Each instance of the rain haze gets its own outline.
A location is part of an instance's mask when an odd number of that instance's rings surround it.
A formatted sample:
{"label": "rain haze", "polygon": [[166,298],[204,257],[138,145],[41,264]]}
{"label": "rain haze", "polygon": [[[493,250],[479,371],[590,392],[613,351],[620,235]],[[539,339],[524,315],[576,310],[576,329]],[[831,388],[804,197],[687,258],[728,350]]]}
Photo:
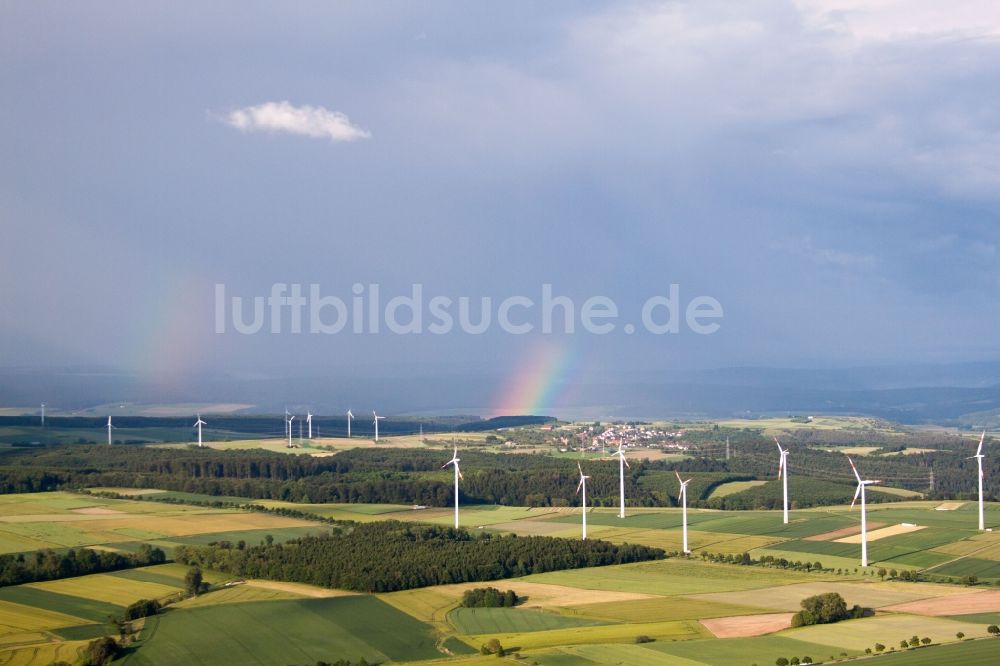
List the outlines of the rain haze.
{"label": "rain haze", "polygon": [[[1000,292],[1000,9],[995,2],[841,2],[455,3],[260,3],[5,3],[0,11],[0,215],[0,360],[4,405],[34,405],[45,399],[69,409],[110,401],[161,402],[234,401],[271,411],[290,401],[332,411],[373,403],[395,412],[537,413],[632,416],[813,408],[834,401],[846,411],[863,411],[868,391],[928,387],[977,389],[998,400]],[[291,302],[272,313],[266,298],[288,298],[295,287],[307,302],[297,328]],[[418,316],[404,303],[387,322],[386,305],[395,297],[411,297],[423,297]],[[448,331],[429,307],[433,298],[448,304]],[[585,309],[604,325],[598,333],[585,327]],[[254,302],[264,303],[254,332]]]}

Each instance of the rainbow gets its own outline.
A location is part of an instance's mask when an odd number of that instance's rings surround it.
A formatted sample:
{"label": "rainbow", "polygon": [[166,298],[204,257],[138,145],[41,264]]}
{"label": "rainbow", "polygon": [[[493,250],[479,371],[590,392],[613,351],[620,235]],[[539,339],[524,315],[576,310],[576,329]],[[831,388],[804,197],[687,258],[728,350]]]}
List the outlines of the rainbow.
{"label": "rainbow", "polygon": [[494,403],[493,410],[496,415],[544,414],[561,404],[565,393],[569,386],[568,377],[574,365],[575,355],[568,345],[548,343],[534,346],[524,357],[508,378]]}

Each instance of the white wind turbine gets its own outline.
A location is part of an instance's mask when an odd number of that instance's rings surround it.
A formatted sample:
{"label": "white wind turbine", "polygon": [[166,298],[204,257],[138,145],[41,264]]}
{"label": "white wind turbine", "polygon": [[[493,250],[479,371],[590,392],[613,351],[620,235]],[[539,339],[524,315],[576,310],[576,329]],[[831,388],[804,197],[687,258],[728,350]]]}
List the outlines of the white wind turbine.
{"label": "white wind turbine", "polygon": [[306,420],[308,431],[308,436],[307,434],[308,439],[312,439],[312,414],[307,409],[307,415]]}
{"label": "white wind turbine", "polygon": [[455,507],[455,528],[459,529],[459,479],[463,478],[459,468],[459,464],[460,459],[457,456],[457,446],[456,444],[453,455],[453,458],[443,465],[442,469],[446,468],[449,465],[454,465],[454,485]]}
{"label": "white wind turbine", "polygon": [[780,455],[778,476],[779,480],[783,480],[783,523],[788,525],[788,480],[787,457],[789,450],[783,448],[775,436],[775,442],[778,446]]}
{"label": "white wind turbine", "polygon": [[687,505],[686,507],[687,490],[687,486],[692,479],[682,481],[679,474],[675,469],[675,474],[680,485],[680,489],[679,493],[682,506],[682,524],[683,546],[683,553],[690,553],[688,545]]}
{"label": "white wind turbine", "polygon": [[198,431],[198,447],[201,448],[203,447],[202,434],[202,426],[207,424],[200,417],[200,413],[194,425]]}
{"label": "white wind turbine", "polygon": [[351,410],[349,409],[346,414],[347,418],[347,438],[351,438],[351,422],[354,417]]}
{"label": "white wind turbine", "polygon": [[112,445],[112,429],[115,428],[112,424],[112,418],[110,414],[108,417],[106,428],[107,426],[108,440],[108,446]]}
{"label": "white wind turbine", "polygon": [[851,504],[851,510],[860,495],[861,502],[861,564],[864,568],[868,566],[867,544],[866,521],[866,507],[865,486],[880,483],[878,480],[862,480],[852,460],[848,455],[848,460],[851,465],[854,474],[858,482],[857,488]]}
{"label": "white wind turbine", "polygon": [[612,453],[612,456],[618,456],[619,460],[620,482],[620,507],[619,518],[625,518],[625,497],[624,474],[624,469],[628,464],[624,454],[622,445],[620,443],[618,450]]}
{"label": "white wind turbine", "polygon": [[292,439],[292,423],[295,417],[294,415],[289,415],[288,422],[288,441],[287,448],[293,448]]}
{"label": "white wind turbine", "polygon": [[289,418],[291,415],[286,405],[284,412],[284,421],[283,425],[285,426],[286,437],[290,437],[290,433],[291,427],[290,425],[291,421]]}
{"label": "white wind turbine", "polygon": [[387,418],[384,416],[378,416],[376,412],[373,410],[374,423],[375,433],[375,442],[378,442],[379,438],[378,424],[379,420]]}
{"label": "white wind turbine", "polygon": [[44,428],[45,424],[45,403],[41,403],[41,427]]}
{"label": "white wind turbine", "polygon": [[985,429],[981,436],[975,455],[968,459],[976,458],[978,466],[978,528],[981,532],[985,529],[984,518],[983,487],[984,474],[982,465],[984,457],[982,452],[985,436]]}
{"label": "white wind turbine", "polygon": [[591,476],[584,475],[580,464],[578,461],[578,468],[580,475],[580,480],[577,487],[576,493],[578,494],[582,491],[582,540],[586,540],[587,536],[587,515],[586,492],[586,480]]}

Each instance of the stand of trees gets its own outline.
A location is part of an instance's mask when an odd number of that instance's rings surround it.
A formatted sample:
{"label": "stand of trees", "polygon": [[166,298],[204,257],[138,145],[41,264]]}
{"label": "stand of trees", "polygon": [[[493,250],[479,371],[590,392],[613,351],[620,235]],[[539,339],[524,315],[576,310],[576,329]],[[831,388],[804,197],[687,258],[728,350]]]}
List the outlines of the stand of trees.
{"label": "stand of trees", "polygon": [[845,601],[839,593],[833,592],[811,596],[801,601],[802,610],[793,615],[791,623],[792,627],[831,623],[847,619],[856,619],[864,616],[867,610],[858,605],[848,609]]}
{"label": "stand of trees", "polygon": [[239,576],[296,582],[367,592],[386,592],[434,585],[498,579],[556,570],[619,564],[664,558],[665,552],[660,549],[634,545],[616,545],[598,540],[581,541],[548,537],[495,536],[488,533],[474,536],[464,530],[434,526],[415,525],[396,521],[382,521],[337,528],[331,535],[311,536],[281,544],[275,543],[241,547],[226,543],[207,546],[178,546],[174,552],[175,559],[181,563],[214,569]]}
{"label": "stand of trees", "polygon": [[494,587],[467,589],[463,594],[461,606],[468,608],[511,607],[515,606],[520,600],[514,590],[508,590],[504,592]]}
{"label": "stand of trees", "polygon": [[39,550],[29,554],[14,554],[0,555],[0,586],[5,586],[72,577],[164,563],[166,559],[165,552],[158,548],[143,544],[139,552],[132,554],[124,554],[112,552],[98,552],[86,548],[70,549],[64,552],[59,552],[47,549]]}

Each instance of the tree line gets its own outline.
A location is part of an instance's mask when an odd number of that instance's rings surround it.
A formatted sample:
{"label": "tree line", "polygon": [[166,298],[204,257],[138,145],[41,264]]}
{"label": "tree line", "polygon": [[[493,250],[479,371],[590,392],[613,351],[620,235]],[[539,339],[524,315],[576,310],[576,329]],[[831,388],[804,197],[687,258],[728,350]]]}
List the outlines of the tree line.
{"label": "tree line", "polygon": [[164,563],[167,559],[163,550],[144,543],[137,553],[126,554],[106,551],[98,552],[85,548],[71,548],[64,552],[60,552],[49,549],[38,550],[28,554],[10,554],[0,555],[0,586],[5,586],[80,576]]}

